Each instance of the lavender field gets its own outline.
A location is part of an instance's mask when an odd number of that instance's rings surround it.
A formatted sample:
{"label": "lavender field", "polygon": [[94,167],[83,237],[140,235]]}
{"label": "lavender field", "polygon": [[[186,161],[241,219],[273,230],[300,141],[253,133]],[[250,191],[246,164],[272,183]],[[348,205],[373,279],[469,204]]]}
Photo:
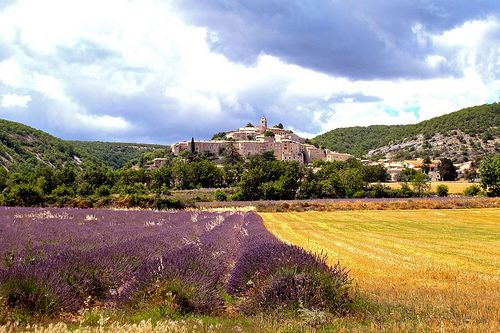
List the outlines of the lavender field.
{"label": "lavender field", "polygon": [[94,306],[123,309],[148,305],[168,308],[170,312],[207,314],[216,315],[230,310],[245,313],[253,313],[281,308],[303,308],[334,313],[343,313],[352,301],[349,278],[346,269],[338,265],[329,267],[324,256],[310,253],[299,247],[282,243],[266,229],[260,216],[253,212],[222,212],[180,211],[172,212],[0,207],[0,310],[0,323],[25,322],[74,314],[85,307]]}

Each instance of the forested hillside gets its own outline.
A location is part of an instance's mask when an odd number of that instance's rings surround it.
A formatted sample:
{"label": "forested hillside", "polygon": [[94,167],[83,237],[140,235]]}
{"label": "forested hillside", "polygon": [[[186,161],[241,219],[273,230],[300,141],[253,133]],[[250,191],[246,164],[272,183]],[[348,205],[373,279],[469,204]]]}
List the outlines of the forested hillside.
{"label": "forested hillside", "polygon": [[47,133],[20,123],[0,119],[0,165],[10,171],[23,170],[32,171],[37,167],[50,167],[55,168],[63,166],[77,166],[81,168],[92,166],[106,165],[114,169],[119,169],[133,160],[139,160],[147,153],[165,149],[170,147],[163,145],[128,143],[75,141],[66,141],[55,137]]}
{"label": "forested hillside", "polygon": [[317,136],[314,140],[317,144],[322,145],[329,149],[352,154],[358,157],[368,156],[406,158],[425,157],[442,157],[453,158],[457,160],[466,160],[476,156],[500,151],[500,104],[494,103],[462,109],[450,114],[438,117],[412,125],[394,125],[390,126],[378,125],[363,127],[339,128]]}
{"label": "forested hillside", "polygon": [[82,167],[89,164],[101,164],[97,159],[84,151],[76,148],[69,142],[62,140],[40,130],[18,123],[0,119],[0,165],[9,171],[22,170],[33,170],[37,167],[45,167],[78,166]]}
{"label": "forested hillside", "polygon": [[127,143],[104,142],[96,141],[67,141],[82,151],[86,151],[95,156],[106,164],[114,169],[120,169],[128,163],[135,159],[139,159],[147,153],[159,150],[163,150],[171,147],[164,145],[149,144]]}

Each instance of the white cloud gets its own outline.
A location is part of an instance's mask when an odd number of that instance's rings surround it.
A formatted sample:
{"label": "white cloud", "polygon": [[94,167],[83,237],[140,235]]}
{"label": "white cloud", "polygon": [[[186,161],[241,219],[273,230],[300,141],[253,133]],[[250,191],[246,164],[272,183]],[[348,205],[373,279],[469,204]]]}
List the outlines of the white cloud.
{"label": "white cloud", "polygon": [[9,59],[2,62],[0,62],[0,81],[9,86],[17,88],[21,87],[25,84],[24,80],[25,80],[22,67],[13,59]]}
{"label": "white cloud", "polygon": [[[37,104],[37,117],[46,118],[54,134],[65,133],[66,138],[75,133],[92,137],[103,135],[125,137],[132,132],[139,137],[153,136],[152,132],[176,132],[179,137],[193,130],[207,131],[216,126],[223,130],[232,129],[225,124],[243,120],[238,126],[257,121],[264,114],[273,123],[281,122],[296,132],[312,136],[339,127],[378,124],[414,123],[466,107],[497,99],[500,87],[500,46],[498,42],[499,20],[494,17],[468,22],[451,30],[432,34],[427,31],[424,24],[415,24],[412,30],[418,46],[430,52],[424,59],[433,69],[448,68],[451,75],[435,79],[412,79],[356,81],[345,77],[336,77],[301,67],[262,52],[253,65],[243,65],[232,62],[222,55],[211,51],[207,40],[220,43],[217,34],[204,28],[187,25],[171,6],[171,1],[141,0],[76,1],[58,0],[21,0],[0,13],[0,42],[8,43],[12,51],[0,64],[0,84],[23,92],[24,96],[2,94],[2,105],[24,106],[29,112],[31,96],[39,102],[37,96],[42,95],[44,105]],[[194,123],[204,123],[196,128],[188,128]],[[411,110],[418,109],[419,119]],[[158,142],[165,139],[157,135]]]}
{"label": "white cloud", "polygon": [[2,100],[0,104],[1,106],[6,108],[18,106],[19,107],[26,107],[27,105],[32,99],[30,95],[26,95],[22,96],[14,94],[3,94],[2,96]]}
{"label": "white cloud", "polygon": [[113,117],[105,115],[103,116],[94,115],[90,115],[78,113],[74,117],[74,127],[81,128],[83,127],[96,133],[102,132],[109,133],[118,133],[124,131],[126,131],[132,127],[127,121],[120,117]]}

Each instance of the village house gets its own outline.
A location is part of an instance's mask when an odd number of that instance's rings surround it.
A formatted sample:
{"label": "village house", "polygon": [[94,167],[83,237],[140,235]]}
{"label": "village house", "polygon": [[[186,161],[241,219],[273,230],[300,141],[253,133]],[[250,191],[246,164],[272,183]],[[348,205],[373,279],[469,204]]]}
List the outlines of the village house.
{"label": "village house", "polygon": [[[306,140],[289,130],[275,127],[267,128],[267,119],[262,117],[258,126],[249,126],[226,132],[226,138],[231,140],[208,140],[210,141],[198,140],[194,140],[194,152],[208,151],[218,156],[224,147],[229,144],[235,146],[240,155],[246,157],[266,151],[273,151],[277,160],[288,161],[296,161],[302,163],[311,163],[315,160],[321,159],[327,161],[344,161],[353,156],[346,154],[342,154],[328,150],[319,149],[313,145],[304,143]],[[171,148],[173,153],[176,155],[185,150],[191,150],[191,141],[184,141],[173,144]],[[272,135],[266,134],[271,131]]]}
{"label": "village house", "polygon": [[341,161],[347,161],[348,159],[353,157],[352,155],[339,153],[330,151],[331,150],[327,149],[325,151],[325,156],[323,159],[323,160],[328,162]]}
{"label": "village house", "polygon": [[[271,150],[278,161],[294,161],[309,164],[317,160],[322,160],[327,162],[346,161],[354,156],[349,154],[332,151],[328,149],[321,149],[313,145],[305,143],[307,141],[289,130],[276,127],[269,128],[266,117],[262,117],[258,126],[248,126],[226,132],[226,140],[194,140],[194,151],[198,153],[205,151],[212,153],[218,157],[227,145],[233,145],[241,156],[246,157]],[[386,159],[373,162],[364,162],[371,165],[382,164],[387,170],[390,180],[394,182],[399,181],[401,173],[405,168],[415,169],[421,172],[425,170],[429,176],[429,180],[436,181],[441,181],[439,170],[441,160],[432,160],[426,164],[421,157],[414,160],[395,161]],[[186,150],[191,151],[191,141],[177,142],[171,146],[172,152],[176,155]],[[465,163],[457,166],[457,176],[462,175],[470,167],[470,163]],[[160,167],[164,162],[160,159],[156,159],[146,168],[153,169]]]}

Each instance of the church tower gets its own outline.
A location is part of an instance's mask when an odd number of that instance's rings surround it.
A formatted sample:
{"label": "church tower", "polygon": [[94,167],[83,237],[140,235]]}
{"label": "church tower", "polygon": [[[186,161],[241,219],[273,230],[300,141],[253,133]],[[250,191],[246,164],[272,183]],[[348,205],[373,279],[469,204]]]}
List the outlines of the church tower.
{"label": "church tower", "polygon": [[264,115],[261,119],[259,128],[262,135],[263,134],[266,132],[267,128],[267,120]]}

